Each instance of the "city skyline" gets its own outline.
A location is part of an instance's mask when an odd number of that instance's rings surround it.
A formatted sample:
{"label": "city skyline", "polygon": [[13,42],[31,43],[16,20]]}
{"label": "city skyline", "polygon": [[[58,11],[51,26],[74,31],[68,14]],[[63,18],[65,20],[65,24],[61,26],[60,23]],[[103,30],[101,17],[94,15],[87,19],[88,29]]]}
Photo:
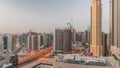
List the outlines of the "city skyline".
{"label": "city skyline", "polygon": [[120,68],[120,14],[120,0],[0,0],[0,68],[107,68]]}
{"label": "city skyline", "polygon": [[[0,13],[1,13],[0,18],[0,32],[3,33],[17,33],[26,32],[30,30],[30,29],[34,31],[41,32],[53,32],[55,28],[60,27],[67,26],[67,23],[72,21],[70,20],[73,19],[74,26],[77,31],[82,31],[86,30],[90,23],[90,14],[89,9],[90,11],[90,6],[91,0],[85,0],[81,1],[77,0],[65,0],[67,1],[62,0],[58,1],[52,0],[53,1],[44,0],[38,1],[40,0],[32,1],[30,0],[29,2],[24,0],[14,1],[1,0],[0,2],[0,6],[1,10]],[[109,0],[103,0],[103,17],[102,22],[103,30],[108,33],[109,31]]]}

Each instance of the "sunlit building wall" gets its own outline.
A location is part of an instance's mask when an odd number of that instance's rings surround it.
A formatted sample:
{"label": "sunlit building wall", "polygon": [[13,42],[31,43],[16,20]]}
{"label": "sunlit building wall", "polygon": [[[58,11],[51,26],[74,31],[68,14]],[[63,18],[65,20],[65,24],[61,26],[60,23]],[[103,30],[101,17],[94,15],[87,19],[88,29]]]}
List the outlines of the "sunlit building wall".
{"label": "sunlit building wall", "polygon": [[112,54],[116,55],[120,60],[119,56],[120,58],[120,0],[110,0],[110,40],[111,50],[111,54]]}

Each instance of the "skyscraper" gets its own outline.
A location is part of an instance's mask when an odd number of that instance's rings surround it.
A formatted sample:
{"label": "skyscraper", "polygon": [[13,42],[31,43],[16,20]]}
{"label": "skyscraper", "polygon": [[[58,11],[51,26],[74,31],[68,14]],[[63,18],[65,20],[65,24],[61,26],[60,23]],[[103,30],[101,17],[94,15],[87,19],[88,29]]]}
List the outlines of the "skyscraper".
{"label": "skyscraper", "polygon": [[7,43],[8,39],[7,40],[8,36],[4,35],[3,38],[4,45],[4,49],[7,50],[8,48],[8,41]]}
{"label": "skyscraper", "polygon": [[38,50],[38,39],[37,35],[32,35],[32,50]]}
{"label": "skyscraper", "polygon": [[103,49],[102,43],[101,40],[102,42],[101,38],[102,34],[101,29],[102,31],[101,25],[102,21],[101,23],[102,15],[102,6],[101,8],[102,4],[101,6],[101,0],[92,0],[91,11],[91,37],[90,41],[91,39],[90,44],[90,53],[93,53],[93,55],[98,56],[103,56],[103,51],[102,53]]}
{"label": "skyscraper", "polygon": [[44,33],[44,46],[47,47],[52,45],[53,44],[53,40],[51,39],[53,39],[53,35],[48,33]]}
{"label": "skyscraper", "polygon": [[45,33],[42,35],[44,36],[44,40],[43,43],[44,47],[47,47],[48,45],[48,35],[49,34]]}
{"label": "skyscraper", "polygon": [[28,47],[28,49],[32,50],[33,49],[33,45],[32,47],[34,41],[32,40],[34,39],[33,35],[38,35],[36,34],[38,33],[29,31],[28,34],[28,39],[27,37],[28,41],[27,39]]}
{"label": "skyscraper", "polygon": [[111,50],[112,54],[114,54],[118,57],[119,56],[120,58],[120,0],[110,0],[110,40]]}
{"label": "skyscraper", "polygon": [[66,53],[70,53],[72,50],[72,31],[68,29],[64,29],[63,32],[63,52]]}
{"label": "skyscraper", "polygon": [[108,35],[109,36],[107,33],[102,32],[102,43],[104,50],[103,48],[104,54],[104,56],[109,56],[110,50],[108,38],[109,39]]}
{"label": "skyscraper", "polygon": [[44,45],[43,44],[43,39],[44,41],[43,36],[44,35],[41,35],[40,40],[40,46]]}
{"label": "skyscraper", "polygon": [[85,41],[88,42],[88,32],[89,31],[85,30]]}
{"label": "skyscraper", "polygon": [[53,50],[58,51],[63,51],[63,31],[60,29],[55,29],[55,49]]}
{"label": "skyscraper", "polygon": [[55,45],[54,48],[54,52],[57,53],[57,52],[60,53],[58,52],[66,53],[70,53],[72,50],[72,41],[73,43],[72,38],[73,40],[72,35],[72,31],[69,29],[55,29],[55,33],[54,37],[55,35],[54,42],[55,42],[54,45]]}
{"label": "skyscraper", "polygon": [[28,49],[30,49],[31,51],[32,47],[32,35],[28,35]]}
{"label": "skyscraper", "polygon": [[41,40],[42,34],[38,34],[38,48],[40,49],[42,41],[41,43]]}
{"label": "skyscraper", "polygon": [[8,36],[8,42],[7,40],[8,46],[8,50],[11,51],[12,51],[12,36]]}
{"label": "skyscraper", "polygon": [[12,50],[13,52],[16,47],[16,43],[17,41],[16,38],[17,40],[17,35],[12,35]]}

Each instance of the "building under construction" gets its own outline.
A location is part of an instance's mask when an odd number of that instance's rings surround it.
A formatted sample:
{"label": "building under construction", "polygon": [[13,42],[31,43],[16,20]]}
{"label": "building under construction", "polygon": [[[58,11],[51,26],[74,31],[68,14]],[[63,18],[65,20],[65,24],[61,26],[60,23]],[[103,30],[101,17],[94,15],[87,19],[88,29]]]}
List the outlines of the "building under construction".
{"label": "building under construction", "polygon": [[63,32],[63,52],[71,52],[72,50],[72,34],[71,30],[67,29],[64,29]]}
{"label": "building under construction", "polygon": [[56,29],[55,32],[55,37],[54,41],[55,39],[55,44],[54,51],[57,52],[70,53],[72,50],[72,31],[69,29]]}

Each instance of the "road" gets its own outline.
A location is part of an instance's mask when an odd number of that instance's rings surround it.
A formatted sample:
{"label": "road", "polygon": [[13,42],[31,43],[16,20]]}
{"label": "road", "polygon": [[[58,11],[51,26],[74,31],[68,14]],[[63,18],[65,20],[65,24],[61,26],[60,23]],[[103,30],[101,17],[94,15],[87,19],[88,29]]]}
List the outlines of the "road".
{"label": "road", "polygon": [[40,51],[41,52],[36,52],[32,54],[31,55],[24,58],[23,59],[21,58],[19,62],[19,66],[17,67],[22,68],[30,68],[38,63],[39,63],[47,57],[49,57],[51,53],[52,47],[47,47],[49,48],[46,48]]}
{"label": "road", "polygon": [[50,53],[53,48],[52,47],[51,45],[50,47],[48,47],[44,49],[38,51],[34,51],[34,49],[31,53],[30,51],[30,55],[22,57],[19,57],[18,64],[21,64],[26,63],[26,62],[36,58],[40,56],[43,56],[45,54]]}
{"label": "road", "polygon": [[43,62],[41,61],[47,58],[45,57],[49,57],[50,53],[44,55],[37,57],[39,58],[34,59],[23,64],[21,64],[17,67],[22,68],[30,68],[35,65],[41,62]]}

